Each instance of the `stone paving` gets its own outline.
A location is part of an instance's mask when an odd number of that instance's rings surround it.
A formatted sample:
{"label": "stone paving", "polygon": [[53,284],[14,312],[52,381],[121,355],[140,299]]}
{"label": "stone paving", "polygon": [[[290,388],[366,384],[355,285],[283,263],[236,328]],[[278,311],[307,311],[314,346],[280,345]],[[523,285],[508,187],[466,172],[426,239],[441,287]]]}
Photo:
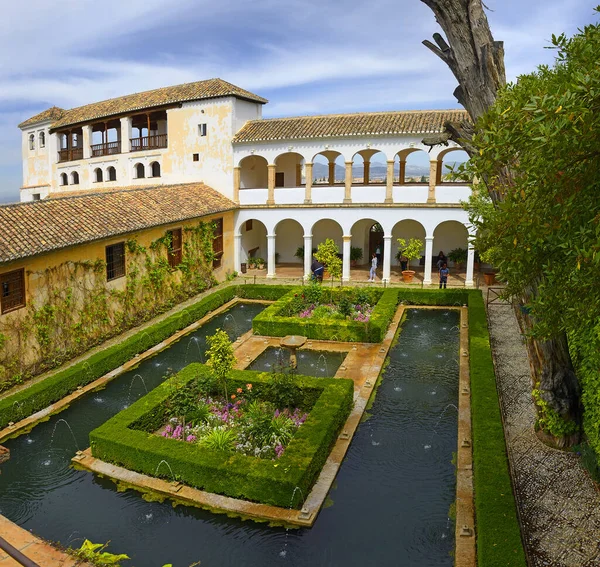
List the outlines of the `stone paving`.
{"label": "stone paving", "polygon": [[530,567],[589,567],[600,566],[600,494],[585,471],[580,466],[576,454],[555,450],[541,443],[534,433],[535,412],[531,398],[531,380],[526,351],[513,309],[508,305],[488,305],[488,311],[491,343],[505,428],[505,434],[522,529],[522,535]]}

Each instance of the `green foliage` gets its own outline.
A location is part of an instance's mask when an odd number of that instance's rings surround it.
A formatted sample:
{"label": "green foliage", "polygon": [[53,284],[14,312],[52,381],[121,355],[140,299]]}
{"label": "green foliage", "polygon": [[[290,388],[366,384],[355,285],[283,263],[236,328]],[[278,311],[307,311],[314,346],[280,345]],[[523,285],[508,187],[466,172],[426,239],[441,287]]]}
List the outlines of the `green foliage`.
{"label": "green foliage", "polygon": [[350,250],[350,260],[353,261],[357,262],[363,258],[363,252],[362,248],[358,247],[351,247]]}
{"label": "green foliage", "polygon": [[211,336],[206,337],[209,347],[206,352],[207,364],[210,366],[218,384],[223,388],[225,398],[227,398],[227,379],[236,362],[232,344],[227,333],[221,329],[217,329],[215,333]]}
{"label": "green foliage", "polygon": [[339,313],[345,318],[351,315],[353,306],[350,300],[347,295],[342,295],[339,300],[338,307]]}
{"label": "green foliage", "polygon": [[[147,433],[155,430],[157,416],[172,393],[173,386],[170,382],[175,378],[181,384],[194,384],[202,374],[211,374],[211,369],[205,365],[195,363],[182,370],[177,377],[168,380],[90,433],[90,439],[93,455],[105,461],[117,463],[126,468],[154,476],[161,459],[168,461],[176,478],[187,484],[207,491],[284,507],[299,507],[302,501],[301,492],[307,494],[329,455],[329,451],[348,415],[353,404],[353,381],[344,379],[330,379],[294,376],[293,380],[300,392],[300,408],[310,412],[304,424],[297,430],[281,458],[274,461],[211,449],[200,444],[183,443]],[[252,383],[261,401],[273,403],[265,391],[270,379],[268,375],[254,372],[233,370],[228,381],[230,390]],[[271,435],[286,435],[285,425],[270,418],[268,427]],[[171,471],[166,471],[167,478],[171,479]]]}
{"label": "green foliage", "polygon": [[339,249],[333,240],[328,238],[317,246],[317,251],[314,255],[317,260],[323,264],[333,279],[337,279],[341,278],[342,272],[342,261],[339,257]]}
{"label": "green foliage", "polygon": [[456,264],[464,263],[467,261],[468,251],[462,248],[455,248],[448,253],[448,259]]}
{"label": "green foliage", "polygon": [[206,448],[211,450],[229,452],[233,451],[236,438],[236,434],[234,430],[228,429],[212,429],[208,435],[202,439],[202,445]]}
{"label": "green foliage", "polygon": [[292,408],[301,404],[301,393],[292,373],[280,369],[265,375],[269,379],[263,388],[263,391],[268,399],[272,400],[276,407],[281,408]]}
{"label": "green foliage", "polygon": [[90,541],[85,539],[81,547],[73,552],[77,557],[98,566],[111,566],[119,567],[121,561],[131,559],[125,554],[118,554],[118,555],[103,551],[108,545],[108,543],[102,544],[95,544]]}
{"label": "green foliage", "polygon": [[545,401],[542,396],[542,392],[537,387],[532,390],[532,396],[538,409],[536,426],[556,437],[561,437],[571,435],[575,433],[579,430],[578,424],[572,421],[566,420]]}
{"label": "green foliage", "polygon": [[410,269],[410,261],[415,259],[420,258],[421,254],[424,244],[420,239],[414,238],[410,238],[408,242],[403,238],[397,238],[398,244],[401,251],[401,256],[404,255],[408,260],[407,268]]}

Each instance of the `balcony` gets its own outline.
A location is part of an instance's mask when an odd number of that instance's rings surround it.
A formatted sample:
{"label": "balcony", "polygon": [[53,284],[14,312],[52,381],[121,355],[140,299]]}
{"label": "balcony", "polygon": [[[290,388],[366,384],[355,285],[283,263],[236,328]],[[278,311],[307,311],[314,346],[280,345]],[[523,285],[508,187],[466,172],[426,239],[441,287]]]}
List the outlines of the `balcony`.
{"label": "balcony", "polygon": [[58,162],[65,162],[83,159],[83,147],[75,147],[68,149],[62,149],[58,150]]}
{"label": "balcony", "polygon": [[163,148],[167,148],[167,134],[158,134],[149,136],[134,138],[130,138],[131,148],[130,152],[156,149]]}
{"label": "balcony", "polygon": [[114,141],[112,142],[108,142],[92,145],[90,146],[91,150],[91,157],[96,157],[112,155],[121,153],[121,141]]}

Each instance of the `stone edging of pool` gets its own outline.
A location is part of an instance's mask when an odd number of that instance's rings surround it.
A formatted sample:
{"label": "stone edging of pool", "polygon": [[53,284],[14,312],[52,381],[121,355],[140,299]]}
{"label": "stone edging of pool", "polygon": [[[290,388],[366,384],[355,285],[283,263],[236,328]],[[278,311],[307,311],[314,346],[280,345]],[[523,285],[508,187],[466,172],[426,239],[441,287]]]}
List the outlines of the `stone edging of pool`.
{"label": "stone edging of pool", "polygon": [[270,304],[274,301],[248,299],[235,297],[235,298],[217,308],[197,321],[182,329],[156,345],[83,387],[78,387],[75,391],[47,407],[12,425],[6,427],[0,431],[0,443],[10,438],[31,430],[35,425],[48,419],[53,415],[64,410],[73,402],[87,393],[101,388],[120,375],[134,368],[144,360],[155,355],[186,335],[194,331],[219,314],[229,309],[238,303],[253,303]]}
{"label": "stone edging of pool", "polygon": [[[170,482],[138,473],[95,459],[89,449],[79,453],[73,458],[74,465],[109,478],[121,485],[143,492],[152,492],[181,503],[255,520],[300,527],[312,527],[325,500],[369,401],[404,313],[405,306],[401,305],[397,310],[383,342],[375,344],[361,343],[345,343],[311,340],[303,348],[309,350],[335,351],[349,353],[334,377],[353,378],[355,404],[317,480],[300,511],[236,499],[192,488],[177,482]],[[472,455],[468,350],[468,309],[464,307],[459,309],[461,317],[459,371],[459,393],[456,506],[456,535],[455,539],[456,565],[460,567],[472,567],[476,566],[475,549]],[[250,330],[233,345],[238,359],[237,368],[243,370],[269,347],[279,346],[281,337],[254,336]],[[421,306],[412,308],[441,309],[457,309],[452,307]]]}

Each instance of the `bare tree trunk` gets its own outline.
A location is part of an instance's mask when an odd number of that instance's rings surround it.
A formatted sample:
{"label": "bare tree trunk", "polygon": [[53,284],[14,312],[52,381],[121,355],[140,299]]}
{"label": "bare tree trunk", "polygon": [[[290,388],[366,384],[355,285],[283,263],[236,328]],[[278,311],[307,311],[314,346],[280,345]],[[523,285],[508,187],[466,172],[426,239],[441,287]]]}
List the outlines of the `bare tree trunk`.
{"label": "bare tree trunk", "polygon": [[[470,115],[472,123],[449,123],[445,125],[450,138],[461,146],[471,156],[475,151],[472,145],[473,125],[496,100],[498,90],[506,84],[503,43],[493,39],[481,0],[420,0],[432,10],[446,37],[437,33],[433,35],[435,44],[425,39],[424,45],[444,61],[460,84],[453,93]],[[522,329],[527,338],[527,346],[534,382],[538,383],[544,400],[563,417],[581,423],[580,387],[575,374],[569,352],[566,334],[561,333],[549,340],[541,341],[527,336],[534,323],[529,314],[517,308],[517,316]],[[488,187],[490,197],[495,204],[502,201],[503,194],[502,189]],[[511,181],[511,171],[502,171],[501,177],[509,187]],[[537,292],[533,288],[522,301],[526,303]]]}

